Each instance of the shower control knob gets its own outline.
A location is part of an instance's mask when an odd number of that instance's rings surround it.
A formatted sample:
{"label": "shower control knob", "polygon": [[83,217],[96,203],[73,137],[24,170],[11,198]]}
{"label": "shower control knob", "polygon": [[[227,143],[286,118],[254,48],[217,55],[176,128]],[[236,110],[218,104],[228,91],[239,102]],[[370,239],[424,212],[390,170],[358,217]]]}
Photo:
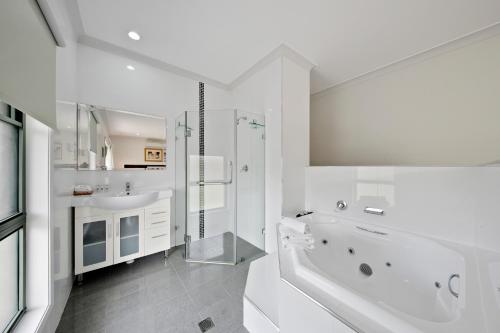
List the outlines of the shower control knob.
{"label": "shower control knob", "polygon": [[339,200],[336,205],[337,207],[337,209],[341,210],[345,210],[347,207],[347,202],[343,200]]}

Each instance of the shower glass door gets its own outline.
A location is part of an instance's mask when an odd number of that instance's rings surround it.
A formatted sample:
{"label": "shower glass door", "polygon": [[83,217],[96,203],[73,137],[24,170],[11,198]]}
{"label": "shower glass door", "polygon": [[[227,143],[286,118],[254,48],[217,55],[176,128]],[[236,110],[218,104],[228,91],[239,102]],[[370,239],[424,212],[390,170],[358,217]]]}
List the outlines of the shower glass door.
{"label": "shower glass door", "polygon": [[176,118],[175,135],[175,211],[175,245],[178,246],[184,244],[186,218],[186,176],[185,157],[186,151],[185,146],[186,142],[185,135],[191,132],[191,128],[187,128],[185,122],[185,112]]}
{"label": "shower glass door", "polygon": [[237,202],[236,206],[237,216],[237,260],[242,261],[264,255],[265,245],[265,132],[265,120],[264,115],[251,113],[238,110],[236,118],[237,132],[236,143],[237,161],[235,170],[237,181],[236,187],[237,195]]}
{"label": "shower glass door", "polygon": [[186,112],[184,121],[185,133],[184,137],[185,143],[185,205],[186,235],[185,239],[186,261],[231,264],[236,264],[236,172],[235,167],[236,155],[235,151],[236,145],[235,110],[218,110],[216,111],[205,111],[200,117],[200,112]]}

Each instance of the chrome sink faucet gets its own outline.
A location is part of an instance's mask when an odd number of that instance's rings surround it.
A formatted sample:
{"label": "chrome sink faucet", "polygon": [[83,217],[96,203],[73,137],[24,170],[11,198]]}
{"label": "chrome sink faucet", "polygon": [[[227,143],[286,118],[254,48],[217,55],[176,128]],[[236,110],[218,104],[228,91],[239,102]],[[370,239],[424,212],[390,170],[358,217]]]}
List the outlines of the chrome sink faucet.
{"label": "chrome sink faucet", "polygon": [[125,190],[127,194],[129,194],[131,190],[131,184],[130,182],[126,182],[125,185]]}

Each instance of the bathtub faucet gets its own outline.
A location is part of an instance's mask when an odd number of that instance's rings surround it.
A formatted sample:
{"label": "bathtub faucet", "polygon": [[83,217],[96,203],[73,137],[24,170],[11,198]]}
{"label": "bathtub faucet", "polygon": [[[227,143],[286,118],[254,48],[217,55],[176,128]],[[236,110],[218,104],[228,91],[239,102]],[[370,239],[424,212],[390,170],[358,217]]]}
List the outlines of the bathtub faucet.
{"label": "bathtub faucet", "polygon": [[365,207],[364,210],[364,212],[369,214],[380,215],[380,216],[384,215],[384,210],[382,209],[370,207]]}

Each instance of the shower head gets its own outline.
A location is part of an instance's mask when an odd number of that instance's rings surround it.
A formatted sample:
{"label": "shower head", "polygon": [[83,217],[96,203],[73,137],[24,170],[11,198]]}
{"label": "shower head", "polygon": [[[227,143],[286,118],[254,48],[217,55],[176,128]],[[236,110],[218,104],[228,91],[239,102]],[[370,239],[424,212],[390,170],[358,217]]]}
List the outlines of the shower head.
{"label": "shower head", "polygon": [[251,127],[251,128],[255,129],[258,128],[262,128],[266,126],[263,124],[258,123],[254,118],[249,124]]}
{"label": "shower head", "polygon": [[249,119],[245,116],[243,116],[236,119],[236,124],[239,125],[241,119],[242,120],[246,120]]}

